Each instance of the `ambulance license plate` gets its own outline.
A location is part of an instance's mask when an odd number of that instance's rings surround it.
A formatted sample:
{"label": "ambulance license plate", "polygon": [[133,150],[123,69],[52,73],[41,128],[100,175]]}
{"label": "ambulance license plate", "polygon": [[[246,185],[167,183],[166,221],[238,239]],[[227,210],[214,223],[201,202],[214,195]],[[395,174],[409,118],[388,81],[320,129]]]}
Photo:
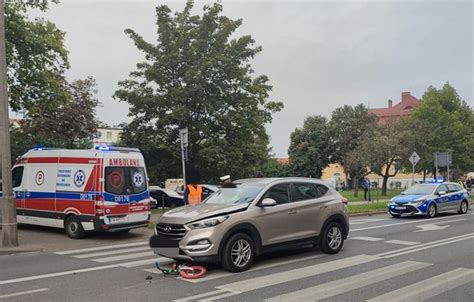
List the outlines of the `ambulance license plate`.
{"label": "ambulance license plate", "polygon": [[125,222],[125,217],[123,216],[119,216],[121,217],[109,217],[110,222],[113,223],[118,223]]}

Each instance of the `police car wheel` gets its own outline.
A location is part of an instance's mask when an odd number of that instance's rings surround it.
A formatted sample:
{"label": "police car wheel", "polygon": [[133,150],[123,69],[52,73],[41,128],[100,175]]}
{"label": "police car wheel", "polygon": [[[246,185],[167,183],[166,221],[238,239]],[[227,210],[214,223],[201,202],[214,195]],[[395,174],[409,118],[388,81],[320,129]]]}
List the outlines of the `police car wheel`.
{"label": "police car wheel", "polygon": [[432,218],[436,216],[437,212],[437,209],[435,204],[431,203],[428,208],[427,215],[428,218]]}
{"label": "police car wheel", "polygon": [[457,212],[460,214],[466,214],[468,210],[468,203],[466,201],[462,201],[460,207],[459,211]]}
{"label": "police car wheel", "polygon": [[85,232],[80,221],[78,217],[74,216],[70,216],[66,219],[65,224],[65,229],[68,236],[73,239],[80,239],[85,237]]}

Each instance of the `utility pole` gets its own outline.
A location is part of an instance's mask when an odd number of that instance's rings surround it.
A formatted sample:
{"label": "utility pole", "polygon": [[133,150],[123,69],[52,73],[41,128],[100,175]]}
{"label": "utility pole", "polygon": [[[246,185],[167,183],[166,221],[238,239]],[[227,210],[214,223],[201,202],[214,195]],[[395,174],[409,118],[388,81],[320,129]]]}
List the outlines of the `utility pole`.
{"label": "utility pole", "polygon": [[0,0],[0,149],[1,157],[2,181],[3,199],[0,201],[2,209],[2,223],[1,221],[2,231],[1,241],[3,247],[18,246],[17,224],[16,217],[16,206],[12,188],[11,159],[9,124],[9,112],[7,88],[7,78],[5,36],[5,4],[4,0]]}

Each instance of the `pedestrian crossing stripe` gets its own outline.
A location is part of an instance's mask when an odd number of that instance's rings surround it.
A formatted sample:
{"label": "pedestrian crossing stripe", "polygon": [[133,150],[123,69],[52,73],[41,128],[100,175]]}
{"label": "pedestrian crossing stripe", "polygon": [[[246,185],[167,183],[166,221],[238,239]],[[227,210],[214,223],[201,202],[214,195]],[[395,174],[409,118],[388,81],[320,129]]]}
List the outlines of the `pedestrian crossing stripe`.
{"label": "pedestrian crossing stripe", "polygon": [[265,300],[269,302],[290,301],[318,301],[338,295],[376,283],[383,281],[421,269],[432,265],[430,264],[411,261],[406,261],[401,263],[395,264],[345,278],[333,281],[312,287],[297,291],[288,293]]}

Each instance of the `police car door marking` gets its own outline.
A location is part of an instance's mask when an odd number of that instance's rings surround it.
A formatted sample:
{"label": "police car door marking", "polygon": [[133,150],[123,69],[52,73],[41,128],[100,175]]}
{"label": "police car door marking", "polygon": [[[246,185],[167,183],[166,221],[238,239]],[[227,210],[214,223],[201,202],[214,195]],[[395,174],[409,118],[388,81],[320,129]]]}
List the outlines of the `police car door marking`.
{"label": "police car door marking", "polygon": [[86,179],[85,172],[82,170],[78,170],[74,175],[74,184],[78,187],[82,187],[84,184]]}

